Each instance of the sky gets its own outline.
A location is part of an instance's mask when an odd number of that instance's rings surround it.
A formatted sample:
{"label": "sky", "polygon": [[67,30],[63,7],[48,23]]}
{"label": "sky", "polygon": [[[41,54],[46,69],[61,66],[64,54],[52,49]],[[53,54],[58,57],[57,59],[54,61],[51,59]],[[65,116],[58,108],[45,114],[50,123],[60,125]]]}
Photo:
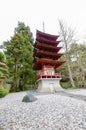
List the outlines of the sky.
{"label": "sky", "polygon": [[86,38],[86,0],[0,0],[0,44],[2,44],[4,40],[5,41],[10,40],[10,37],[13,36],[15,27],[17,27],[18,23],[18,21],[23,22],[24,22],[27,27],[27,25],[29,26],[34,37],[35,39],[36,29],[43,31],[43,22],[44,20],[45,28],[45,32],[50,34],[57,35],[58,33],[59,28],[58,24],[58,20],[62,20],[66,22],[69,26],[71,25],[75,30],[77,36],[79,40],[84,41],[82,40]]}

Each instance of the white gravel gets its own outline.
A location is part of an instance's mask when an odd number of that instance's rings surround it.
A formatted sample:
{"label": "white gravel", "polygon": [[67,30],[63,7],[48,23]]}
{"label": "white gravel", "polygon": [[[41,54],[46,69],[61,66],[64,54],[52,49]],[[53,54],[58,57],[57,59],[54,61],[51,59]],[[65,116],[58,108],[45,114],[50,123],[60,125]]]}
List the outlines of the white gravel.
{"label": "white gravel", "polygon": [[[82,100],[77,100],[77,99],[66,96],[64,96],[57,94],[40,95],[36,95],[36,97],[39,99],[34,102],[26,103],[21,101],[26,94],[25,92],[20,92],[22,93],[16,93],[7,95],[5,98],[0,99],[0,130],[86,130],[86,102]],[[84,91],[81,90],[83,96]],[[77,91],[79,90],[74,90]],[[85,91],[86,93],[86,90]]]}
{"label": "white gravel", "polygon": [[71,90],[72,89],[68,90],[63,90],[66,92],[78,95],[81,95],[86,96],[86,89],[79,89],[73,90],[75,89]]}

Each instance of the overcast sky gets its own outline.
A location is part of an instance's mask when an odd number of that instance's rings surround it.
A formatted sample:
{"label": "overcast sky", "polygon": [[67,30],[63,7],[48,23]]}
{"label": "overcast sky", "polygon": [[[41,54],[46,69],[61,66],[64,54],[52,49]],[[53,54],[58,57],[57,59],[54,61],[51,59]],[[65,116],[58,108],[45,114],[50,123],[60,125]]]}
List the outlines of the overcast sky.
{"label": "overcast sky", "polygon": [[72,25],[73,28],[76,28],[76,32],[78,36],[79,39],[83,40],[83,38],[86,38],[86,0],[0,0],[0,44],[4,41],[9,40],[10,38],[10,36],[12,36],[14,32],[14,28],[17,26],[18,22],[18,21],[23,22],[27,25],[31,27],[30,28],[35,38],[36,29],[43,31],[42,21],[43,22],[44,20],[45,24],[45,29],[46,33],[55,34],[57,35],[58,33],[58,19],[66,20],[67,24]]}

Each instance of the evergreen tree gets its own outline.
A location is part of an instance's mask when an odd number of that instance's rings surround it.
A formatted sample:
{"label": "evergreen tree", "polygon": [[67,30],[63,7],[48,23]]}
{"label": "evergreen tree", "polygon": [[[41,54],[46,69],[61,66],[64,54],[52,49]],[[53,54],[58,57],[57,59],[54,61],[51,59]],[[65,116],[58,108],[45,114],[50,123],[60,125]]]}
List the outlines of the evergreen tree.
{"label": "evergreen tree", "polygon": [[15,28],[14,34],[9,41],[4,42],[3,45],[4,52],[6,55],[7,60],[7,64],[9,67],[10,75],[11,79],[13,82],[13,88],[17,90],[19,89],[24,90],[27,83],[30,84],[35,82],[35,72],[33,70],[33,46],[34,42],[33,41],[33,37],[29,27],[27,26],[22,22],[18,22],[18,27]]}
{"label": "evergreen tree", "polygon": [[7,85],[6,84],[7,80],[8,82],[9,75],[8,68],[5,62],[5,56],[1,51],[0,54],[0,87],[5,88],[6,88]]}

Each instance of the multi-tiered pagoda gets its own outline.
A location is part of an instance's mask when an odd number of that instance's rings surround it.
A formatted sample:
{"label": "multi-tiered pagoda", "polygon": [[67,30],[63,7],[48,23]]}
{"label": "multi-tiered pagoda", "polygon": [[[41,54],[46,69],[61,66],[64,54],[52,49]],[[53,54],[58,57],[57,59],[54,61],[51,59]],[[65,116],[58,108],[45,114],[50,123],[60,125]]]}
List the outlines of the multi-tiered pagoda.
{"label": "multi-tiered pagoda", "polygon": [[62,65],[65,62],[59,62],[58,60],[63,54],[58,53],[61,48],[62,47],[58,47],[58,45],[60,42],[61,41],[57,41],[57,40],[59,36],[52,35],[42,32],[41,32],[37,30],[36,34],[36,38],[34,54],[34,70],[37,70],[39,72],[37,76],[38,87],[38,91],[39,90],[43,92],[56,92],[62,89],[59,82],[60,82],[61,78],[61,75],[57,73],[55,73],[55,69]]}

